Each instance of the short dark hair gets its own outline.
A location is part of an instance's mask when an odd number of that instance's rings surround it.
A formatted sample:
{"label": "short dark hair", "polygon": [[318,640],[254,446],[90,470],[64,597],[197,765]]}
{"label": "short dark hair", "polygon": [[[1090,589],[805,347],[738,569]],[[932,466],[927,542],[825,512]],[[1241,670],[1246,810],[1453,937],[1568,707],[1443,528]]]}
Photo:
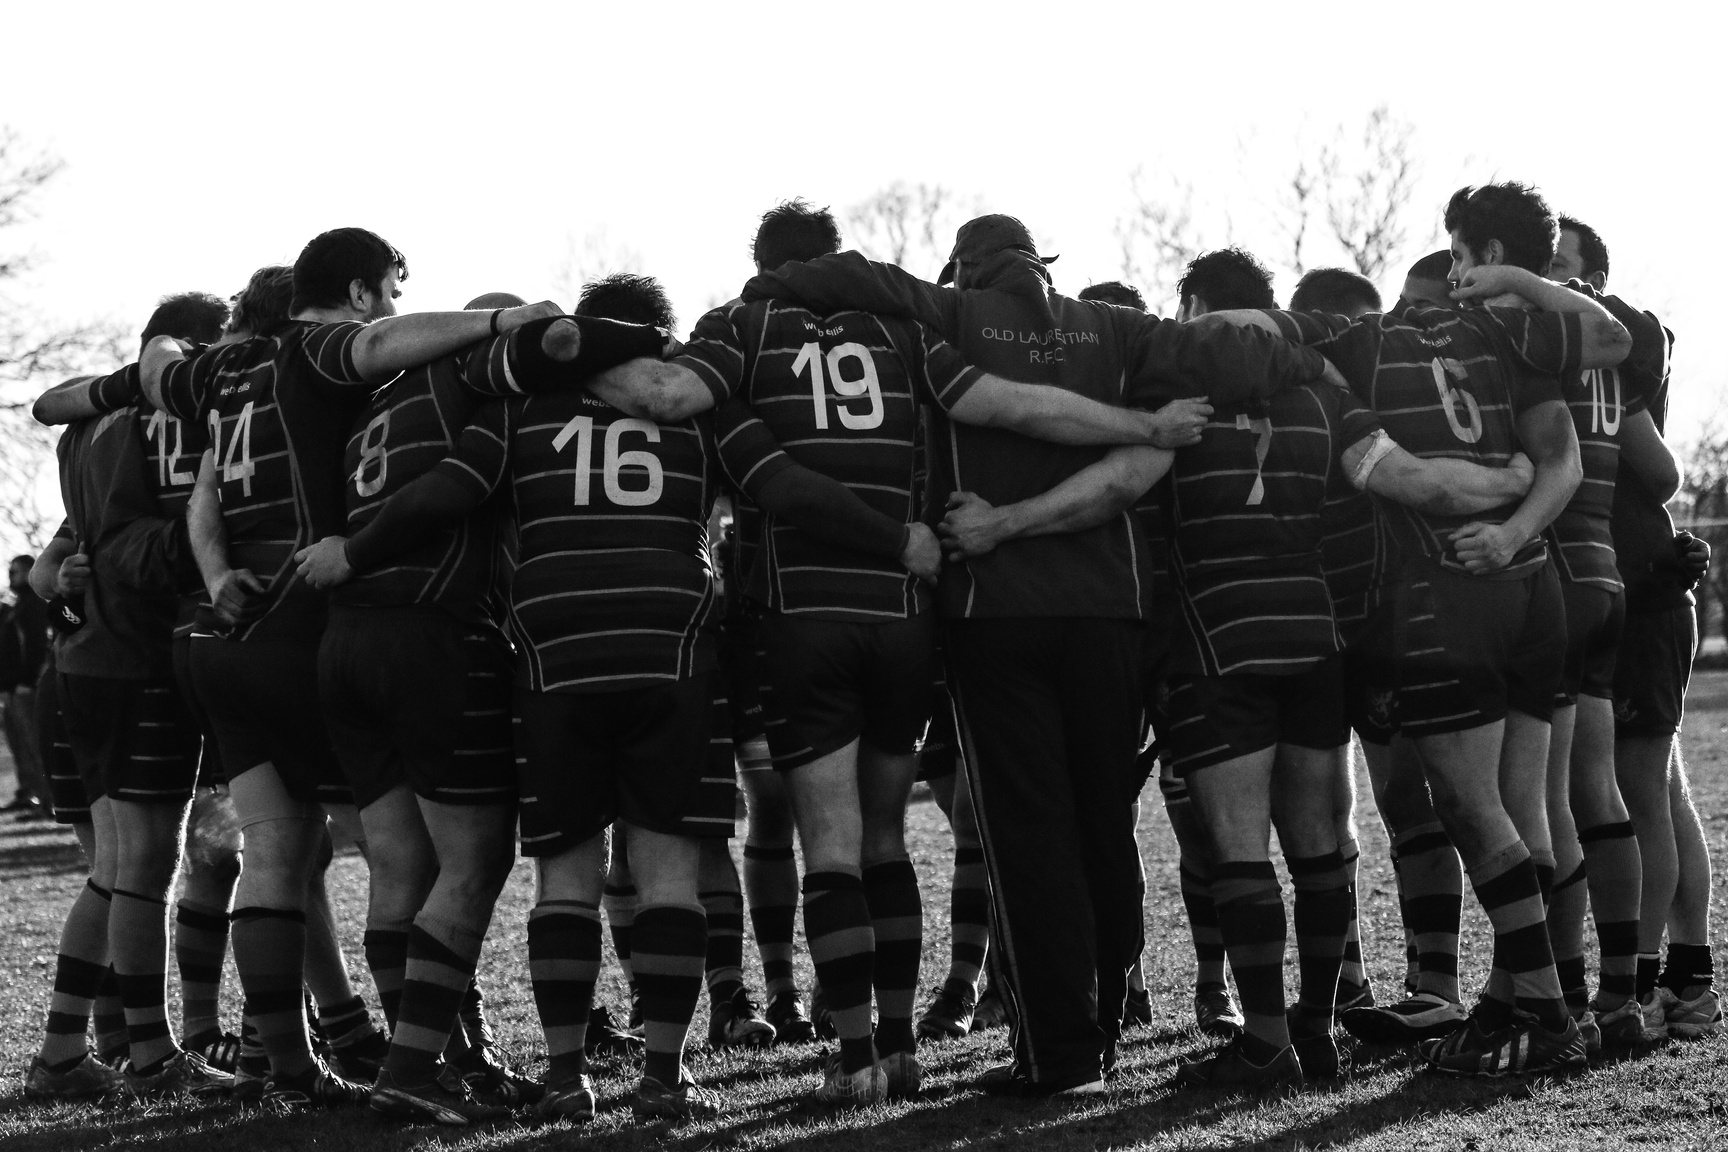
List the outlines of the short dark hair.
{"label": "short dark hair", "polygon": [[9,567],[17,565],[22,563],[33,567],[35,562],[35,557],[28,554],[21,554],[13,557],[9,563]]}
{"label": "short dark hair", "polygon": [[1408,279],[1445,281],[1449,279],[1452,260],[1449,251],[1438,251],[1422,257],[1413,264],[1406,275]]}
{"label": "short dark hair", "polygon": [[140,337],[141,346],[159,336],[168,335],[197,344],[209,344],[220,337],[229,316],[229,305],[211,293],[190,292],[164,296],[150,317]]}
{"label": "short dark hair", "polygon": [[375,291],[380,290],[385,275],[394,267],[400,280],[408,279],[408,269],[403,254],[377,234],[363,228],[350,227],[331,230],[314,237],[300,253],[293,267],[293,291],[290,314],[310,308],[338,307],[347,302],[350,285],[356,278]]}
{"label": "short dark hair", "polygon": [[1500,240],[1507,263],[1544,276],[1554,258],[1558,237],[1558,224],[1555,214],[1535,188],[1512,181],[1478,187],[1465,186],[1453,194],[1443,215],[1446,232],[1456,233],[1477,259],[1490,241]]}
{"label": "short dark hair", "polygon": [[1605,243],[1594,228],[1573,217],[1562,215],[1558,221],[1559,231],[1573,231],[1578,235],[1583,275],[1587,277],[1599,273],[1607,277],[1610,267],[1609,251]]}
{"label": "short dark hair", "polygon": [[1372,281],[1356,272],[1341,268],[1319,268],[1310,270],[1302,276],[1292,294],[1289,306],[1291,311],[1314,312],[1348,315],[1360,308],[1374,313],[1384,311],[1381,296]]}
{"label": "short dark hair", "polygon": [[1276,307],[1271,274],[1253,255],[1240,247],[1234,246],[1201,254],[1189,263],[1178,283],[1179,300],[1185,301],[1192,296],[1197,296],[1212,310]]}
{"label": "short dark hair", "polygon": [[294,292],[294,269],[286,265],[267,265],[254,272],[245,287],[232,298],[233,310],[230,320],[230,330],[255,335],[268,335],[272,330],[286,322],[291,314],[291,302]]}
{"label": "short dark hair", "polygon": [[1143,296],[1136,287],[1121,281],[1106,281],[1090,285],[1080,291],[1077,297],[1082,300],[1102,302],[1135,309],[1144,312],[1148,309]]}
{"label": "short dark hair", "polygon": [[830,210],[825,207],[819,209],[800,197],[780,203],[762,216],[753,244],[752,258],[765,269],[774,269],[787,262],[808,260],[838,251],[841,245],[839,228]]}
{"label": "short dark hair", "polygon": [[630,273],[614,273],[583,286],[573,314],[655,326],[669,330],[675,327],[675,314],[666,290],[654,277]]}

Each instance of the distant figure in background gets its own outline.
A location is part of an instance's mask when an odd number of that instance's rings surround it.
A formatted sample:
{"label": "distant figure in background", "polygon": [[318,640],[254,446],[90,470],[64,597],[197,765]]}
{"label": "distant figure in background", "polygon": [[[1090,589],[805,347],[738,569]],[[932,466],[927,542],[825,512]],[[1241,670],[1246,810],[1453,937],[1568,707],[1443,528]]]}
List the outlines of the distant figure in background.
{"label": "distant figure in background", "polygon": [[45,604],[27,584],[34,559],[31,555],[19,555],[9,565],[9,585],[16,599],[0,616],[0,693],[4,694],[4,731],[18,777],[14,797],[0,811],[20,813],[22,819],[43,815],[47,792],[33,718],[36,681],[47,656]]}

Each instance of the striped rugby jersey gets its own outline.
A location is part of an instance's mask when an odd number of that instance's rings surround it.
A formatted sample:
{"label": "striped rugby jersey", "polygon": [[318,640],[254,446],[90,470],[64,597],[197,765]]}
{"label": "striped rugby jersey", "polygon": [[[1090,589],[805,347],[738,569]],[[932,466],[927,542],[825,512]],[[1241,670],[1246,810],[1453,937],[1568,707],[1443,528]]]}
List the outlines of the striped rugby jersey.
{"label": "striped rugby jersey", "polygon": [[[1583,326],[1580,316],[1498,308],[1456,311],[1410,307],[1395,313],[1365,315],[1358,320],[1316,313],[1268,312],[1286,338],[1310,345],[1334,363],[1359,397],[1378,414],[1392,438],[1415,457],[1456,457],[1491,467],[1504,467],[1519,449],[1515,418],[1539,403],[1562,400],[1558,377],[1579,371]],[[1403,558],[1426,555],[1452,571],[1466,572],[1451,547],[1451,533],[1474,520],[1500,524],[1516,511],[1519,501],[1476,515],[1425,512],[1375,496],[1376,503]],[[1489,578],[1509,579],[1531,574],[1546,562],[1547,547],[1539,536],[1518,551],[1509,565]]]}
{"label": "striped rugby jersey", "polygon": [[1359,490],[1340,472],[1329,480],[1327,499],[1321,510],[1321,557],[1326,582],[1332,600],[1334,616],[1347,644],[1351,641],[1354,628],[1366,621],[1379,602],[1378,590],[1386,581],[1385,567],[1391,550],[1385,538],[1386,525],[1368,492]]}
{"label": "striped rugby jersey", "polygon": [[580,389],[486,402],[474,413],[454,452],[434,470],[484,499],[509,481],[518,533],[518,563],[513,577],[508,622],[519,649],[518,683],[537,691],[584,693],[620,691],[681,680],[715,668],[714,629],[720,610],[706,534],[715,487],[713,434],[707,416],[667,426],[628,416]]}
{"label": "striped rugby jersey", "polygon": [[230,630],[210,624],[233,639],[289,639],[315,643],[324,626],[327,598],[300,579],[293,557],[298,550],[344,529],[342,454],[350,427],[372,389],[356,367],[351,349],[365,324],[290,321],[270,333],[215,347],[169,365],[161,381],[166,414],[207,426],[216,466],[230,564],[251,571],[268,591],[247,601],[239,623]]}
{"label": "striped rugby jersey", "polygon": [[1353,395],[1329,386],[1306,385],[1275,394],[1263,409],[1237,407],[1216,412],[1204,428],[1200,442],[1178,451],[1170,476],[1171,574],[1178,590],[1188,638],[1173,651],[1172,670],[1215,676],[1242,673],[1278,675],[1301,671],[1338,650],[1339,643],[1321,559],[1322,511],[1342,451],[1381,428],[1381,421]]}
{"label": "striped rugby jersey", "polygon": [[[920,519],[926,499],[919,450],[923,403],[950,409],[982,375],[946,344],[915,323],[850,310],[823,317],[800,307],[766,301],[752,304],[734,303],[703,316],[677,361],[734,395],[714,417],[721,460],[733,485],[754,501],[771,479],[794,461],[841,482],[872,508],[903,524]],[[769,514],[762,521],[759,555],[748,576],[752,598],[774,610],[815,619],[869,623],[905,618],[928,610],[933,599],[926,586],[895,560],[827,543]]]}
{"label": "striped rugby jersey", "polygon": [[[416,478],[436,467],[453,449],[482,399],[464,380],[467,350],[410,370],[373,395],[352,428],[345,450],[343,492],[347,515],[347,535],[353,536],[376,516],[385,501]],[[498,601],[503,579],[499,521],[504,514],[504,498],[495,496],[453,525],[441,528],[385,566],[362,573],[331,593],[331,604],[351,606],[421,605],[439,608],[466,622],[503,626],[503,606]]]}
{"label": "striped rugby jersey", "polygon": [[[183,519],[196,481],[202,455],[208,444],[208,431],[205,423],[184,420],[149,407],[141,401],[138,411],[138,426],[144,438],[150,474],[154,481],[155,495],[165,517]],[[201,578],[194,578],[183,590],[176,615],[175,637],[192,633],[199,608],[208,604],[208,595]]]}
{"label": "striped rugby jersey", "polygon": [[1564,392],[1579,441],[1583,477],[1571,500],[1545,532],[1553,546],[1558,574],[1564,581],[1591,584],[1614,593],[1622,588],[1616,561],[1611,523],[1620,450],[1618,435],[1624,418],[1644,410],[1643,396],[1627,389],[1617,368],[1587,370],[1565,381]]}

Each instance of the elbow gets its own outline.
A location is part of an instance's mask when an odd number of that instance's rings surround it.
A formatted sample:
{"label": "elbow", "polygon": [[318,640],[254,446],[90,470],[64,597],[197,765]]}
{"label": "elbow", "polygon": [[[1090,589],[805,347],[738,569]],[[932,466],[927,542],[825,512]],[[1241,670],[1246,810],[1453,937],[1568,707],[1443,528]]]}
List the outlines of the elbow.
{"label": "elbow", "polygon": [[1665,504],[1681,491],[1683,476],[1676,465],[1671,464],[1669,468],[1652,479],[1650,486],[1658,500]]}
{"label": "elbow", "polygon": [[1604,317],[1597,326],[1596,353],[1584,367],[1604,368],[1617,366],[1627,358],[1633,347],[1632,335],[1620,322],[1610,317]]}

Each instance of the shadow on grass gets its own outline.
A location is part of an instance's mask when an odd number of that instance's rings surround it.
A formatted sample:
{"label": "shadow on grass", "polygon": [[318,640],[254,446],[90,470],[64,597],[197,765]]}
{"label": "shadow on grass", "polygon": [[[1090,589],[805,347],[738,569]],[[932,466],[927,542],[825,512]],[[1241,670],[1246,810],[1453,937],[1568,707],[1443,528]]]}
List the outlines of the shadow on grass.
{"label": "shadow on grass", "polygon": [[76,871],[83,872],[89,868],[77,840],[69,839],[50,839],[11,843],[0,840],[0,875],[8,881],[37,876],[53,875]]}

